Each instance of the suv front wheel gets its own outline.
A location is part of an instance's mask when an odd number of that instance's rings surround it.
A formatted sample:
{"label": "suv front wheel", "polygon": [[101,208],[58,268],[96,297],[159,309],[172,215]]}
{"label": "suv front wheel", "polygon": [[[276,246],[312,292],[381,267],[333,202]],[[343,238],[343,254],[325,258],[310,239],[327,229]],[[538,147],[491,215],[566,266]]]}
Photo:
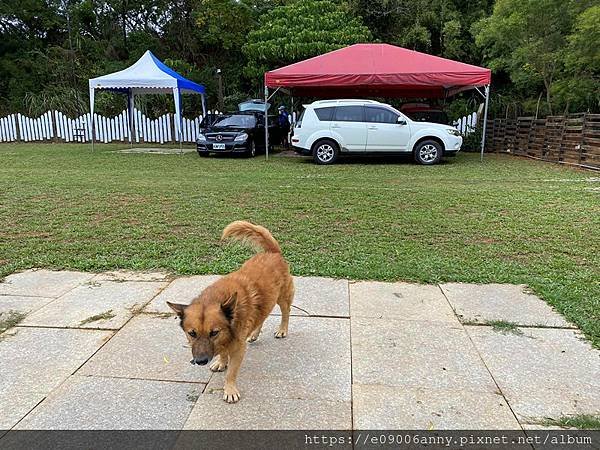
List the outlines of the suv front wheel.
{"label": "suv front wheel", "polygon": [[440,162],[443,152],[442,147],[437,141],[433,140],[426,140],[419,143],[416,147],[414,151],[414,158],[417,163],[424,165],[432,165]]}
{"label": "suv front wheel", "polygon": [[328,139],[324,139],[316,142],[313,146],[313,159],[316,164],[324,165],[333,164],[337,159],[339,155],[339,148],[336,142]]}

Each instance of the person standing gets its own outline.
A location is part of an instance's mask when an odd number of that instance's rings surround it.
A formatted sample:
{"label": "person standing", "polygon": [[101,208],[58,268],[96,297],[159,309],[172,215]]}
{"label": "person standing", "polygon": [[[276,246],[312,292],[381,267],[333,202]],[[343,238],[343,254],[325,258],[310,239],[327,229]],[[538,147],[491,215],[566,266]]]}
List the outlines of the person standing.
{"label": "person standing", "polygon": [[284,105],[281,105],[278,109],[279,114],[278,117],[278,124],[280,131],[281,140],[280,144],[287,149],[289,148],[289,132],[290,128],[289,115]]}

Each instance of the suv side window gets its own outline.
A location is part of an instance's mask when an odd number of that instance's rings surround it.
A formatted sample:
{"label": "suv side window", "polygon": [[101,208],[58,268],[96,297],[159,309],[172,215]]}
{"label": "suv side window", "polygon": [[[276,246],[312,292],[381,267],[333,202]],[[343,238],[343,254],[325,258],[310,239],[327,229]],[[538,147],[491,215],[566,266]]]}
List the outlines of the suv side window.
{"label": "suv side window", "polygon": [[330,121],[332,120],[335,107],[325,107],[323,108],[319,108],[315,109],[315,112],[320,122],[321,121]]}
{"label": "suv side window", "polygon": [[363,106],[339,106],[335,108],[334,121],[355,122],[364,122],[364,110]]}
{"label": "suv side window", "polygon": [[366,118],[366,122],[377,123],[388,123],[393,124],[397,123],[397,119],[399,116],[393,112],[385,108],[375,107],[365,107]]}

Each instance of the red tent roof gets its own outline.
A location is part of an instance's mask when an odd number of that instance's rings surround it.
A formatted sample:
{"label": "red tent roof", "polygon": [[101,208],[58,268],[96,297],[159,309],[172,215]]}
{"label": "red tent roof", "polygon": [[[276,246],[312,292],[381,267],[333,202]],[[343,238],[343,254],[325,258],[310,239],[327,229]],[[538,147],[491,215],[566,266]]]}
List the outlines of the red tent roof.
{"label": "red tent roof", "polygon": [[464,90],[491,83],[491,70],[386,44],[356,44],[265,73],[265,84],[271,88],[281,87],[288,88],[298,95],[326,97],[335,97],[347,95],[362,95],[390,97],[436,98],[454,94]]}

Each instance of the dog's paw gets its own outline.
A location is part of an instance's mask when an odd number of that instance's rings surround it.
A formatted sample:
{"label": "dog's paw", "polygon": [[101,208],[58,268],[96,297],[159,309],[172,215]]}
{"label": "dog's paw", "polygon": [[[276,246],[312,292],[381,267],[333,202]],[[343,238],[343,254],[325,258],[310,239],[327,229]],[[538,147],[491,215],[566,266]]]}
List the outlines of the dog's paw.
{"label": "dog's paw", "polygon": [[213,360],[209,366],[210,370],[214,372],[223,372],[227,367],[227,363],[223,362],[220,357],[220,355]]}
{"label": "dog's paw", "polygon": [[234,386],[226,386],[228,385],[224,386],[224,391],[223,400],[228,403],[235,403],[239,401],[240,399],[240,394],[236,387]]}
{"label": "dog's paw", "polygon": [[281,330],[280,328],[274,335],[275,338],[279,339],[287,337],[287,331],[285,330]]}
{"label": "dog's paw", "polygon": [[252,335],[247,338],[247,342],[250,343],[255,342],[258,338],[258,336],[257,336]]}

